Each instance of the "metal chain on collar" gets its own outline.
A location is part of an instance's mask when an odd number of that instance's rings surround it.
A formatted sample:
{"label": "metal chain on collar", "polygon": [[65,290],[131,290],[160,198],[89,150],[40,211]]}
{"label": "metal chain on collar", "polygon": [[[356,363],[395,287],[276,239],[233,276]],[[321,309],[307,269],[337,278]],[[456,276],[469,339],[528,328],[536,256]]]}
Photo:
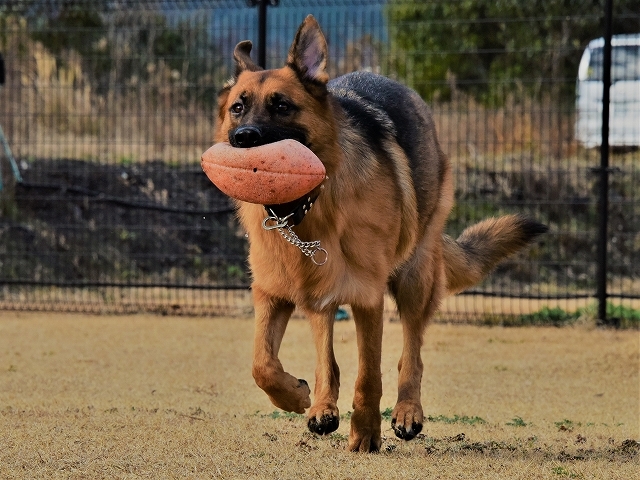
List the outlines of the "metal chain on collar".
{"label": "metal chain on collar", "polygon": [[266,230],[271,230],[276,229],[285,240],[299,249],[305,256],[309,257],[314,264],[321,266],[325,264],[328,258],[328,252],[320,246],[321,242],[319,240],[306,242],[301,240],[288,224],[288,219],[292,214],[280,219],[271,210],[271,214],[263,220],[262,227]]}

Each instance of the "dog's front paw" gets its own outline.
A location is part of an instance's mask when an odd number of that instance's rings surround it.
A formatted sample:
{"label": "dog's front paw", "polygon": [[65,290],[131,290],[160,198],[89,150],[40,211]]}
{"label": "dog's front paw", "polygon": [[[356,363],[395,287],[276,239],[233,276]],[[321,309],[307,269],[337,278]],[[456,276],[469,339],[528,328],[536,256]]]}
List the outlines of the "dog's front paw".
{"label": "dog's front paw", "polygon": [[392,417],[391,426],[396,436],[401,439],[408,441],[413,439],[422,431],[423,425],[423,413],[421,405],[419,403],[411,402],[401,402],[397,404],[392,413]]}
{"label": "dog's front paw", "polygon": [[370,453],[379,451],[382,443],[381,436],[381,415],[379,410],[365,409],[357,409],[356,407],[351,418],[351,429],[349,437],[348,450],[353,452]]}
{"label": "dog's front paw", "polygon": [[309,410],[308,427],[311,432],[320,435],[326,435],[335,431],[339,425],[339,412],[337,406],[325,404],[323,405],[315,405]]}

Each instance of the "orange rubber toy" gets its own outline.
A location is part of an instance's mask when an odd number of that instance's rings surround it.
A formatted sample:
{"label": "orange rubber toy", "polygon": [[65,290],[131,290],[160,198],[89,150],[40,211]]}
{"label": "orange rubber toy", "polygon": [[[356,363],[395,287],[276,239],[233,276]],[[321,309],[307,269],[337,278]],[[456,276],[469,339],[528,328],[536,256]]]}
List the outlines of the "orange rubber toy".
{"label": "orange rubber toy", "polygon": [[240,201],[266,205],[281,204],[293,201],[310,192],[324,181],[326,173],[324,165],[312,151],[295,140],[287,139],[255,147],[245,148],[236,148],[225,142],[214,144],[201,156],[201,165],[208,178],[225,194]]}

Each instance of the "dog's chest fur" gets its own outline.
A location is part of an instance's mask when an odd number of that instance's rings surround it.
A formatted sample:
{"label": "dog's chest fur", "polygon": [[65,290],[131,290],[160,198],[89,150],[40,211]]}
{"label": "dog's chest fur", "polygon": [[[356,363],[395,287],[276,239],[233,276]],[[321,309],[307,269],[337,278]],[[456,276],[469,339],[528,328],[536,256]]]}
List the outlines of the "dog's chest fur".
{"label": "dog's chest fur", "polygon": [[331,221],[324,219],[328,202],[320,201],[300,226],[295,229],[304,241],[320,240],[322,248],[326,249],[328,257],[325,265],[316,265],[296,247],[287,242],[276,230],[266,231],[262,228],[262,221],[266,214],[260,205],[242,204],[239,211],[241,221],[248,233],[250,245],[249,261],[254,277],[254,284],[264,291],[278,298],[282,298],[311,311],[321,311],[343,304],[357,303],[363,305],[375,302],[384,288],[389,274],[393,267],[394,247],[390,249],[388,241],[382,242],[376,240],[385,229],[383,239],[397,234],[397,228],[387,225],[379,225],[379,232],[372,232],[371,227],[360,219],[344,220],[340,214]]}

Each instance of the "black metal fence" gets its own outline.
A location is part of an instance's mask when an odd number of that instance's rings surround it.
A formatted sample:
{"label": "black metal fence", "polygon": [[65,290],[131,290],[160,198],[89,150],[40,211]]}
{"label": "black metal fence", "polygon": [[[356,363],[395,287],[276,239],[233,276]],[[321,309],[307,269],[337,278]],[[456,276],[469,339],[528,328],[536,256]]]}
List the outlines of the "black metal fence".
{"label": "black metal fence", "polygon": [[[170,313],[240,314],[251,311],[245,240],[228,201],[200,172],[199,156],[211,143],[217,90],[232,73],[231,54],[236,43],[265,33],[264,54],[268,69],[282,65],[298,24],[309,12],[317,17],[329,41],[332,76],[363,68],[393,77],[414,88],[432,105],[442,146],[454,165],[457,202],[447,229],[453,236],[480,218],[508,212],[524,212],[550,225],[550,231],[539,243],[508,262],[473,291],[446,301],[441,316],[448,319],[495,316],[575,313],[596,315],[599,264],[598,246],[601,164],[601,145],[602,72],[595,63],[604,46],[590,41],[606,32],[606,2],[573,2],[568,12],[564,2],[462,2],[389,0],[284,0],[251,7],[244,1],[24,0],[0,4],[0,52],[4,58],[6,83],[0,88],[0,135],[5,140],[0,158],[0,308],[104,312],[158,311]],[[640,34],[640,11],[635,0],[613,2],[613,72],[624,71],[624,80],[612,78],[608,158],[605,293],[610,317],[636,315],[640,305],[640,150],[640,46],[628,35],[622,49],[615,34]],[[589,45],[592,62],[581,58]],[[260,12],[267,14],[261,31]]]}

